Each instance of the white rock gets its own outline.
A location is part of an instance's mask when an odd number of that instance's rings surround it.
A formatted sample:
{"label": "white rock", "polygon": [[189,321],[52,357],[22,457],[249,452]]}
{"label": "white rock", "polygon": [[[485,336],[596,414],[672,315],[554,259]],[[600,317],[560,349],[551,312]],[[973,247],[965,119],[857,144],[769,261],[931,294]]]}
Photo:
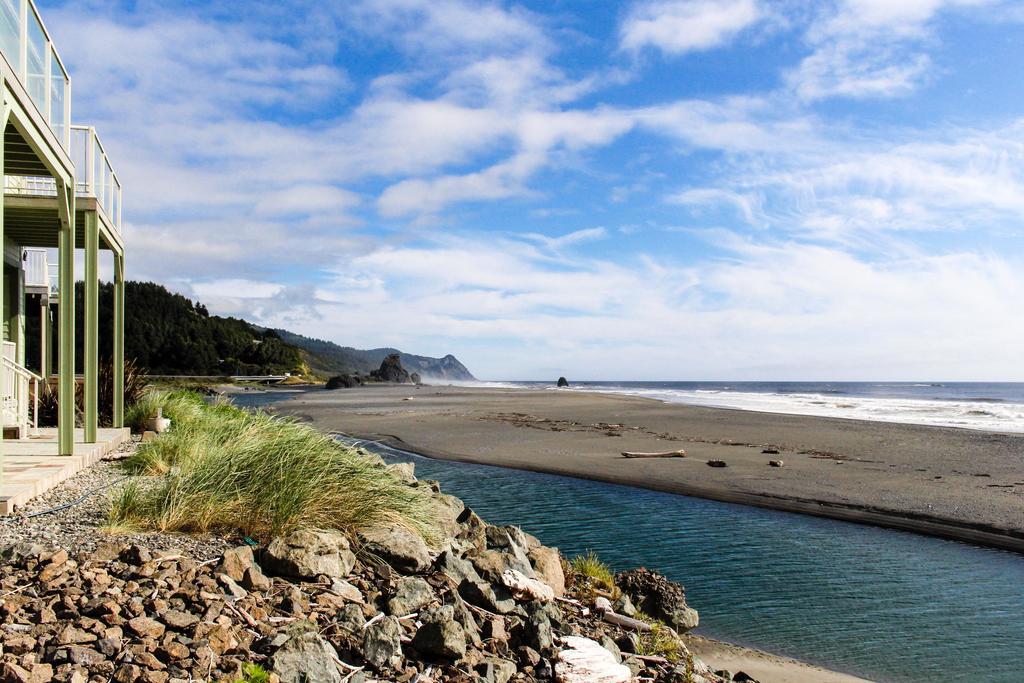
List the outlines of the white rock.
{"label": "white rock", "polygon": [[555,595],[552,587],[536,579],[532,579],[515,569],[506,569],[501,576],[502,583],[518,598],[526,600],[536,600],[547,602],[554,600]]}
{"label": "white rock", "polygon": [[569,636],[562,639],[562,643],[567,647],[558,653],[555,668],[556,681],[560,683],[630,683],[632,676],[630,669],[624,665],[617,663],[613,654],[593,640],[575,636]]}

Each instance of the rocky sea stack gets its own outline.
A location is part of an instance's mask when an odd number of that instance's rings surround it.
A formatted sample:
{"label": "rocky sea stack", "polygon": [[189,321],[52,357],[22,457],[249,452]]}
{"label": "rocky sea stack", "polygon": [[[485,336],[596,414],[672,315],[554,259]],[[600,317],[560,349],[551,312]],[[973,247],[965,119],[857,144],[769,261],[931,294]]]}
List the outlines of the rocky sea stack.
{"label": "rocky sea stack", "polygon": [[402,365],[400,354],[396,353],[387,356],[382,362],[379,368],[371,373],[371,377],[376,381],[394,383],[411,383],[412,381],[410,374]]}
{"label": "rocky sea stack", "polygon": [[626,682],[635,680],[704,683],[750,679],[714,672],[689,653],[678,634],[696,624],[697,614],[686,605],[681,587],[652,572],[638,570],[613,576],[593,558],[572,564],[519,528],[490,526],[456,498],[441,493],[435,483],[415,480],[411,464],[386,466],[414,488],[431,492],[441,532],[429,543],[400,523],[350,533],[298,530],[257,545],[241,544],[211,558],[194,557],[185,551],[155,550],[114,537],[92,550],[75,554],[27,541],[2,550],[0,680],[100,682],[273,681],[319,683],[466,681]]}

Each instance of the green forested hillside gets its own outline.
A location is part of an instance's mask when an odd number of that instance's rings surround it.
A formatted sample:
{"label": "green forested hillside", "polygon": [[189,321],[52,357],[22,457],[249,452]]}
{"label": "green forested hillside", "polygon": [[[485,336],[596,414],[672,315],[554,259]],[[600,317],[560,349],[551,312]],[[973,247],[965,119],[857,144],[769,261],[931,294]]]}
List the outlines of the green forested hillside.
{"label": "green forested hillside", "polygon": [[[260,330],[240,318],[211,316],[204,306],[155,283],[128,281],[125,293],[125,356],[152,374],[193,375],[275,374],[287,372],[302,373],[304,368],[299,349],[284,343],[272,330]],[[110,330],[112,325],[112,285],[103,283],[100,290],[100,330]],[[84,325],[82,287],[80,282],[76,290],[76,328],[79,337],[77,366],[81,367],[81,331]],[[111,353],[111,335],[101,333],[100,353],[102,358],[109,358]]]}
{"label": "green forested hillside", "polygon": [[[317,374],[323,376],[345,372],[367,373],[377,368],[388,354],[399,352],[394,349],[360,350],[306,337],[286,331],[262,328],[237,318],[210,315],[205,306],[154,283],[129,281],[125,286],[125,357],[152,374],[185,375]],[[402,353],[402,361],[408,369],[427,377],[455,379],[474,379],[468,370],[452,355],[439,359]],[[113,285],[101,282],[99,309],[101,359],[109,359],[111,355],[112,303]],[[82,282],[76,288],[77,367],[82,368],[83,293]],[[35,359],[38,354],[38,327],[26,334],[28,357]],[[29,326],[39,325],[37,315]]]}

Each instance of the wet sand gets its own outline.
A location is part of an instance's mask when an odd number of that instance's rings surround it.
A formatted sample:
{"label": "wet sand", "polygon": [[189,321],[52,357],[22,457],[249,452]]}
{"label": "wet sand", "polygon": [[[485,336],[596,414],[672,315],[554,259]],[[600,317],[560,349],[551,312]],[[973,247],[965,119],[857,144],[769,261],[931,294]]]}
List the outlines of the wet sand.
{"label": "wet sand", "polygon": [[697,636],[688,635],[685,640],[692,653],[716,670],[728,670],[734,673],[741,671],[764,683],[865,683],[865,680],[854,676],[832,671],[792,659],[744,647]]}
{"label": "wet sand", "polygon": [[[321,428],[390,443],[432,457],[555,473],[897,528],[1024,552],[1024,435],[687,406],[633,397],[579,392],[451,387],[376,386],[334,391],[315,390],[279,404],[279,410],[304,416]],[[621,451],[665,451],[685,448],[686,458],[626,459]],[[714,468],[706,464],[713,459],[726,461],[728,467]],[[767,465],[773,458],[785,461],[781,469]]]}

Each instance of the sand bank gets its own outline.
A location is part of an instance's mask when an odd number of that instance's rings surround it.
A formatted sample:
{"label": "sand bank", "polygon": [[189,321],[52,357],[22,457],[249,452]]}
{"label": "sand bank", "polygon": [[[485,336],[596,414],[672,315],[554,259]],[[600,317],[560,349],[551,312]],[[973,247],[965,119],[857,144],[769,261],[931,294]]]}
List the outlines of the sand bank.
{"label": "sand bank", "polygon": [[[1024,552],[1024,435],[731,410],[671,404],[634,397],[573,392],[481,388],[380,386],[336,391],[312,391],[280,404],[281,410],[303,415],[322,427],[368,438],[379,438],[434,457],[554,473],[639,486],[669,492],[875,524]],[[669,459],[625,459],[621,451],[663,451],[682,447],[689,456]],[[714,469],[706,464],[711,459],[726,461],[728,467]],[[768,467],[768,460],[784,460],[783,468]]]}

